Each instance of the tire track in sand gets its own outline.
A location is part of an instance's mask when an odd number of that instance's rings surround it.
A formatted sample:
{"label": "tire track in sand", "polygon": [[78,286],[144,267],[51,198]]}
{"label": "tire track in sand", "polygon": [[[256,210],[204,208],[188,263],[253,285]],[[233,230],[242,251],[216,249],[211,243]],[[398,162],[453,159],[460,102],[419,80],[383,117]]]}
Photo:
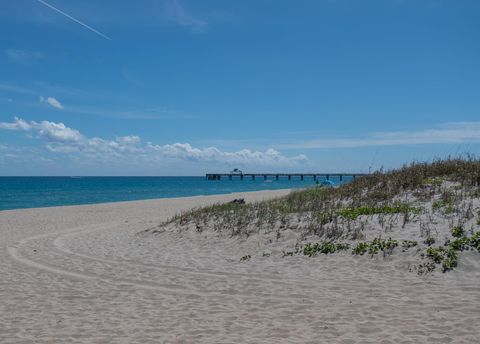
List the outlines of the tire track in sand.
{"label": "tire track in sand", "polygon": [[[274,283],[277,287],[281,285],[305,289],[313,289],[314,285],[301,285],[276,278],[264,277],[258,277],[252,274],[232,273],[213,271],[201,271],[167,265],[154,266],[128,262],[122,262],[94,257],[74,252],[62,246],[63,238],[92,232],[112,229],[120,224],[113,222],[95,226],[83,226],[57,232],[37,235],[26,238],[7,248],[7,251],[12,259],[32,268],[75,279],[88,280],[94,280],[111,285],[123,285],[150,290],[186,295],[205,296],[211,296],[216,295],[220,296],[243,297],[254,298],[250,294],[229,288],[225,290],[202,290],[191,287],[199,277],[208,278],[218,278],[229,279],[234,286],[243,282],[255,280],[262,282]],[[144,269],[146,268],[173,275],[180,273],[184,279],[181,285],[172,285],[166,286],[159,283],[144,281],[138,281],[126,278],[109,278],[92,272],[78,272],[59,267],[52,264],[35,260],[21,253],[22,247],[27,246],[30,242],[41,239],[47,239],[53,236],[52,246],[44,245],[41,251],[48,251],[54,249],[65,255],[69,255],[93,262],[134,267]],[[286,301],[285,297],[272,296],[275,293],[260,293],[256,292],[255,297],[261,297],[271,299],[277,299],[282,302]],[[288,295],[288,299],[310,299],[308,294],[302,295],[295,291],[294,295]]]}

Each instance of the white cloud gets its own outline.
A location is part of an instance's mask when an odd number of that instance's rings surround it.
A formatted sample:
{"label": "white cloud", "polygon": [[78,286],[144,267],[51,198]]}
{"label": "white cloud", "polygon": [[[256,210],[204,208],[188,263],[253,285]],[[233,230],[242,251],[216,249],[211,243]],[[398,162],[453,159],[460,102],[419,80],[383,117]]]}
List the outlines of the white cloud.
{"label": "white cloud", "polygon": [[39,99],[40,102],[49,104],[50,105],[58,109],[64,109],[64,107],[56,98],[52,97],[48,97],[46,98],[42,96],[40,96]]}
{"label": "white cloud", "polygon": [[0,129],[13,130],[20,130],[27,131],[31,129],[31,125],[22,119],[15,117],[14,122],[8,123],[10,122],[0,122]]}
{"label": "white cloud", "polygon": [[143,144],[139,136],[121,136],[113,140],[109,140],[96,137],[90,138],[83,135],[77,130],[68,127],[61,123],[46,121],[39,122],[33,121],[28,122],[16,117],[14,122],[0,122],[0,129],[23,131],[36,134],[38,138],[46,140],[46,147],[50,152],[57,153],[83,154],[89,157],[105,161],[113,159],[123,159],[128,157],[136,159],[141,158],[148,161],[160,161],[169,159],[210,163],[215,162],[234,164],[271,166],[292,166],[307,161],[307,157],[303,155],[288,157],[273,149],[268,149],[264,152],[245,149],[233,152],[223,151],[215,147],[201,148],[194,147],[187,143],[178,143],[162,145],[157,145],[150,142]]}
{"label": "white cloud", "polygon": [[33,122],[33,128],[37,130],[39,135],[49,140],[49,141],[67,143],[75,143],[80,142],[85,138],[77,130],[67,127],[62,123],[58,123],[46,121],[41,121],[43,122],[37,123]]}
{"label": "white cloud", "polygon": [[288,144],[283,144],[279,146],[283,148],[308,149],[331,148],[348,148],[374,146],[408,145],[417,144],[453,144],[473,142],[480,142],[480,122],[451,122],[429,129],[414,131],[401,131],[379,132],[371,133],[364,137],[354,138],[350,137],[342,138],[320,139]]}
{"label": "white cloud", "polygon": [[46,121],[39,122],[33,121],[28,122],[16,116],[14,122],[0,122],[0,129],[27,131],[35,131],[40,137],[52,142],[73,143],[83,141],[83,136],[77,130],[67,127],[62,123],[58,123]]}
{"label": "white cloud", "polygon": [[185,160],[202,161],[212,162],[217,161],[221,161],[227,163],[257,164],[278,165],[276,164],[290,165],[307,160],[307,156],[301,155],[290,157],[285,157],[279,152],[273,149],[268,149],[264,152],[245,149],[234,152],[228,152],[222,151],[214,147],[210,147],[202,149],[193,147],[187,143],[179,143],[163,145],[153,145],[149,142],[148,148],[154,151],[158,152],[167,157],[181,158]]}

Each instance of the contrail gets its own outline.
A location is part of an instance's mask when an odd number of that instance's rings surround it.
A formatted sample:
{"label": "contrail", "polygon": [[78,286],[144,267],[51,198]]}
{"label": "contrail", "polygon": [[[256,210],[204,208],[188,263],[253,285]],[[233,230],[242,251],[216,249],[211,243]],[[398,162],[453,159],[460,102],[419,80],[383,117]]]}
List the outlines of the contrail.
{"label": "contrail", "polygon": [[93,32],[104,38],[108,40],[112,40],[111,38],[104,34],[98,31],[86,24],[75,18],[55,7],[42,0],[37,0],[37,1],[55,11],[61,14],[79,24]]}

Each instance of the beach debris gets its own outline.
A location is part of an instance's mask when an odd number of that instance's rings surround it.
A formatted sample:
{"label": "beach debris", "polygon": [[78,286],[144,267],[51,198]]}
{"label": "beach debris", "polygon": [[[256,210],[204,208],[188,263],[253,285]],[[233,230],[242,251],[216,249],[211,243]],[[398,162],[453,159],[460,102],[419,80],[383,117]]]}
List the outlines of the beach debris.
{"label": "beach debris", "polygon": [[245,200],[242,198],[238,198],[240,199],[235,199],[229,202],[231,204],[245,204]]}
{"label": "beach debris", "polygon": [[248,254],[240,258],[240,262],[250,261],[249,260],[251,259],[251,255]]}

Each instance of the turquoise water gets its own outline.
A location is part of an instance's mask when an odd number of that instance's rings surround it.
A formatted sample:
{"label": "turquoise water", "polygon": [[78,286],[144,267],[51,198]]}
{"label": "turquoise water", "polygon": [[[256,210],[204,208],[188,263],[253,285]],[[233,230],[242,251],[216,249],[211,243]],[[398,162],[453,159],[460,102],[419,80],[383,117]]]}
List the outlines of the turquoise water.
{"label": "turquoise water", "polygon": [[303,188],[315,185],[313,178],[307,178],[303,181],[293,178],[290,182],[286,179],[277,181],[273,180],[264,181],[263,178],[258,178],[254,181],[248,179],[242,180],[231,180],[209,181],[204,177],[0,177],[0,210],[41,207],[87,204],[110,202],[202,195],[225,194],[236,192],[293,188]]}

